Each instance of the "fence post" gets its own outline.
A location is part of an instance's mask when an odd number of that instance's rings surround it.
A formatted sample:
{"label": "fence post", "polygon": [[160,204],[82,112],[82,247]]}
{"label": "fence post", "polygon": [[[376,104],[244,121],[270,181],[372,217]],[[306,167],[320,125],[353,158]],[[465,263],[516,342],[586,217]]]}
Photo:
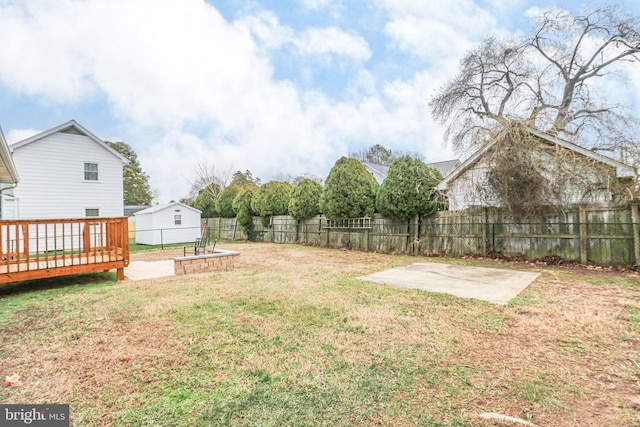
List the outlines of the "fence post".
{"label": "fence post", "polygon": [[636,202],[631,205],[632,221],[633,230],[634,252],[634,261],[635,265],[640,265],[640,217],[638,205]]}
{"label": "fence post", "polygon": [[482,238],[481,247],[482,253],[485,257],[488,253],[488,247],[487,243],[488,235],[488,214],[486,206],[483,210],[482,215],[483,222],[482,227]]}
{"label": "fence post", "polygon": [[585,205],[579,205],[579,222],[580,244],[580,260],[582,264],[588,264],[588,233],[587,220],[586,209]]}

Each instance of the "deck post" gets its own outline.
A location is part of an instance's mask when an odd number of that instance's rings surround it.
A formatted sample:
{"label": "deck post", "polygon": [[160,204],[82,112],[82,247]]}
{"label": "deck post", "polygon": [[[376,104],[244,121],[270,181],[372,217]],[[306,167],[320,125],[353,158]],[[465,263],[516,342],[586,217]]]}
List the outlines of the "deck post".
{"label": "deck post", "polygon": [[118,268],[117,270],[117,274],[116,279],[119,281],[121,281],[125,279],[124,268]]}

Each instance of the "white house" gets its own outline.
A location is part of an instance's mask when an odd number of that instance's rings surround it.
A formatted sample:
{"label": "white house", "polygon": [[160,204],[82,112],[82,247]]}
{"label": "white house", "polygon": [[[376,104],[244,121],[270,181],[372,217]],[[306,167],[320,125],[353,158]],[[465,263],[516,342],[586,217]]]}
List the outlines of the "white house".
{"label": "white house", "polygon": [[[613,183],[627,181],[632,182],[636,174],[635,168],[595,152],[535,129],[527,128],[528,132],[539,140],[541,144],[538,153],[542,163],[546,164],[546,172],[551,184],[561,188],[559,194],[547,200],[548,204],[593,204],[611,202],[616,196],[613,192]],[[491,169],[492,157],[496,152],[494,148],[496,141],[490,141],[451,171],[436,188],[447,195],[449,210],[456,211],[474,207],[498,207],[502,204],[490,195],[483,194],[483,189],[487,187],[487,174]],[[578,185],[568,176],[564,182],[557,182],[554,173],[557,167],[553,155],[555,147],[563,150],[570,162],[564,166],[568,172],[583,179],[583,185]]]}
{"label": "white house", "polygon": [[123,216],[123,166],[129,161],[75,121],[71,121],[10,145],[16,169],[20,172],[20,183],[15,188],[3,190],[0,202],[2,219],[68,218]]}
{"label": "white house", "polygon": [[201,211],[194,208],[178,202],[167,203],[169,204],[157,205],[134,213],[136,225],[136,244],[155,245],[192,242],[201,237]]}

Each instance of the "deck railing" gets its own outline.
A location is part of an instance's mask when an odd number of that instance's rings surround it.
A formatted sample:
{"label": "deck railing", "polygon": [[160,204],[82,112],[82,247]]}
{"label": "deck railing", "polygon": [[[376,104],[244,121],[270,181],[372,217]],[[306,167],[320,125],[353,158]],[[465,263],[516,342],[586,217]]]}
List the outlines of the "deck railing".
{"label": "deck railing", "polygon": [[0,283],[4,283],[48,277],[116,269],[118,281],[124,279],[124,268],[129,262],[128,219],[123,217],[100,218],[61,219],[5,220],[0,220]]}

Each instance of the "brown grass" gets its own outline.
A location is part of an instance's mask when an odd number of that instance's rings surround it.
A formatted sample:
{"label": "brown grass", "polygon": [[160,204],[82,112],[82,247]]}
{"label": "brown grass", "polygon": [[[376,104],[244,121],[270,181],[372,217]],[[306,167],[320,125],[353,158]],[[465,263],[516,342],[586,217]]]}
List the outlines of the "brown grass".
{"label": "brown grass", "polygon": [[[505,307],[354,280],[360,275],[417,261],[411,257],[272,244],[226,244],[225,248],[241,251],[240,264],[235,271],[82,287],[58,288],[43,300],[22,291],[0,296],[1,310],[16,309],[0,326],[0,376],[20,374],[20,383],[0,389],[1,403],[71,403],[76,425],[110,425],[117,421],[117,412],[147,406],[149,396],[164,393],[167,384],[189,384],[194,369],[208,370],[208,379],[198,379],[198,389],[210,393],[250,370],[278,373],[301,388],[340,379],[331,362],[336,357],[348,367],[384,367],[390,357],[401,372],[415,372],[410,383],[389,391],[388,414],[367,415],[367,422],[382,425],[419,425],[423,412],[444,425],[454,424],[454,418],[470,425],[509,425],[477,418],[481,412],[495,412],[528,420],[542,426],[637,426],[640,422],[640,326],[629,319],[640,310],[640,281],[636,274],[483,262],[485,266],[533,269],[542,273],[513,303]],[[261,310],[244,310],[241,305],[223,321],[233,329],[215,328],[209,319],[196,320],[198,303],[211,302],[249,301]],[[281,344],[257,351],[237,351],[242,340],[237,331],[255,334],[265,341],[278,339]],[[180,250],[133,254],[133,259],[156,260],[179,255]],[[322,307],[329,314],[309,320],[309,307]],[[300,343],[300,351],[282,351],[286,343]],[[339,425],[364,424],[357,415]]]}

